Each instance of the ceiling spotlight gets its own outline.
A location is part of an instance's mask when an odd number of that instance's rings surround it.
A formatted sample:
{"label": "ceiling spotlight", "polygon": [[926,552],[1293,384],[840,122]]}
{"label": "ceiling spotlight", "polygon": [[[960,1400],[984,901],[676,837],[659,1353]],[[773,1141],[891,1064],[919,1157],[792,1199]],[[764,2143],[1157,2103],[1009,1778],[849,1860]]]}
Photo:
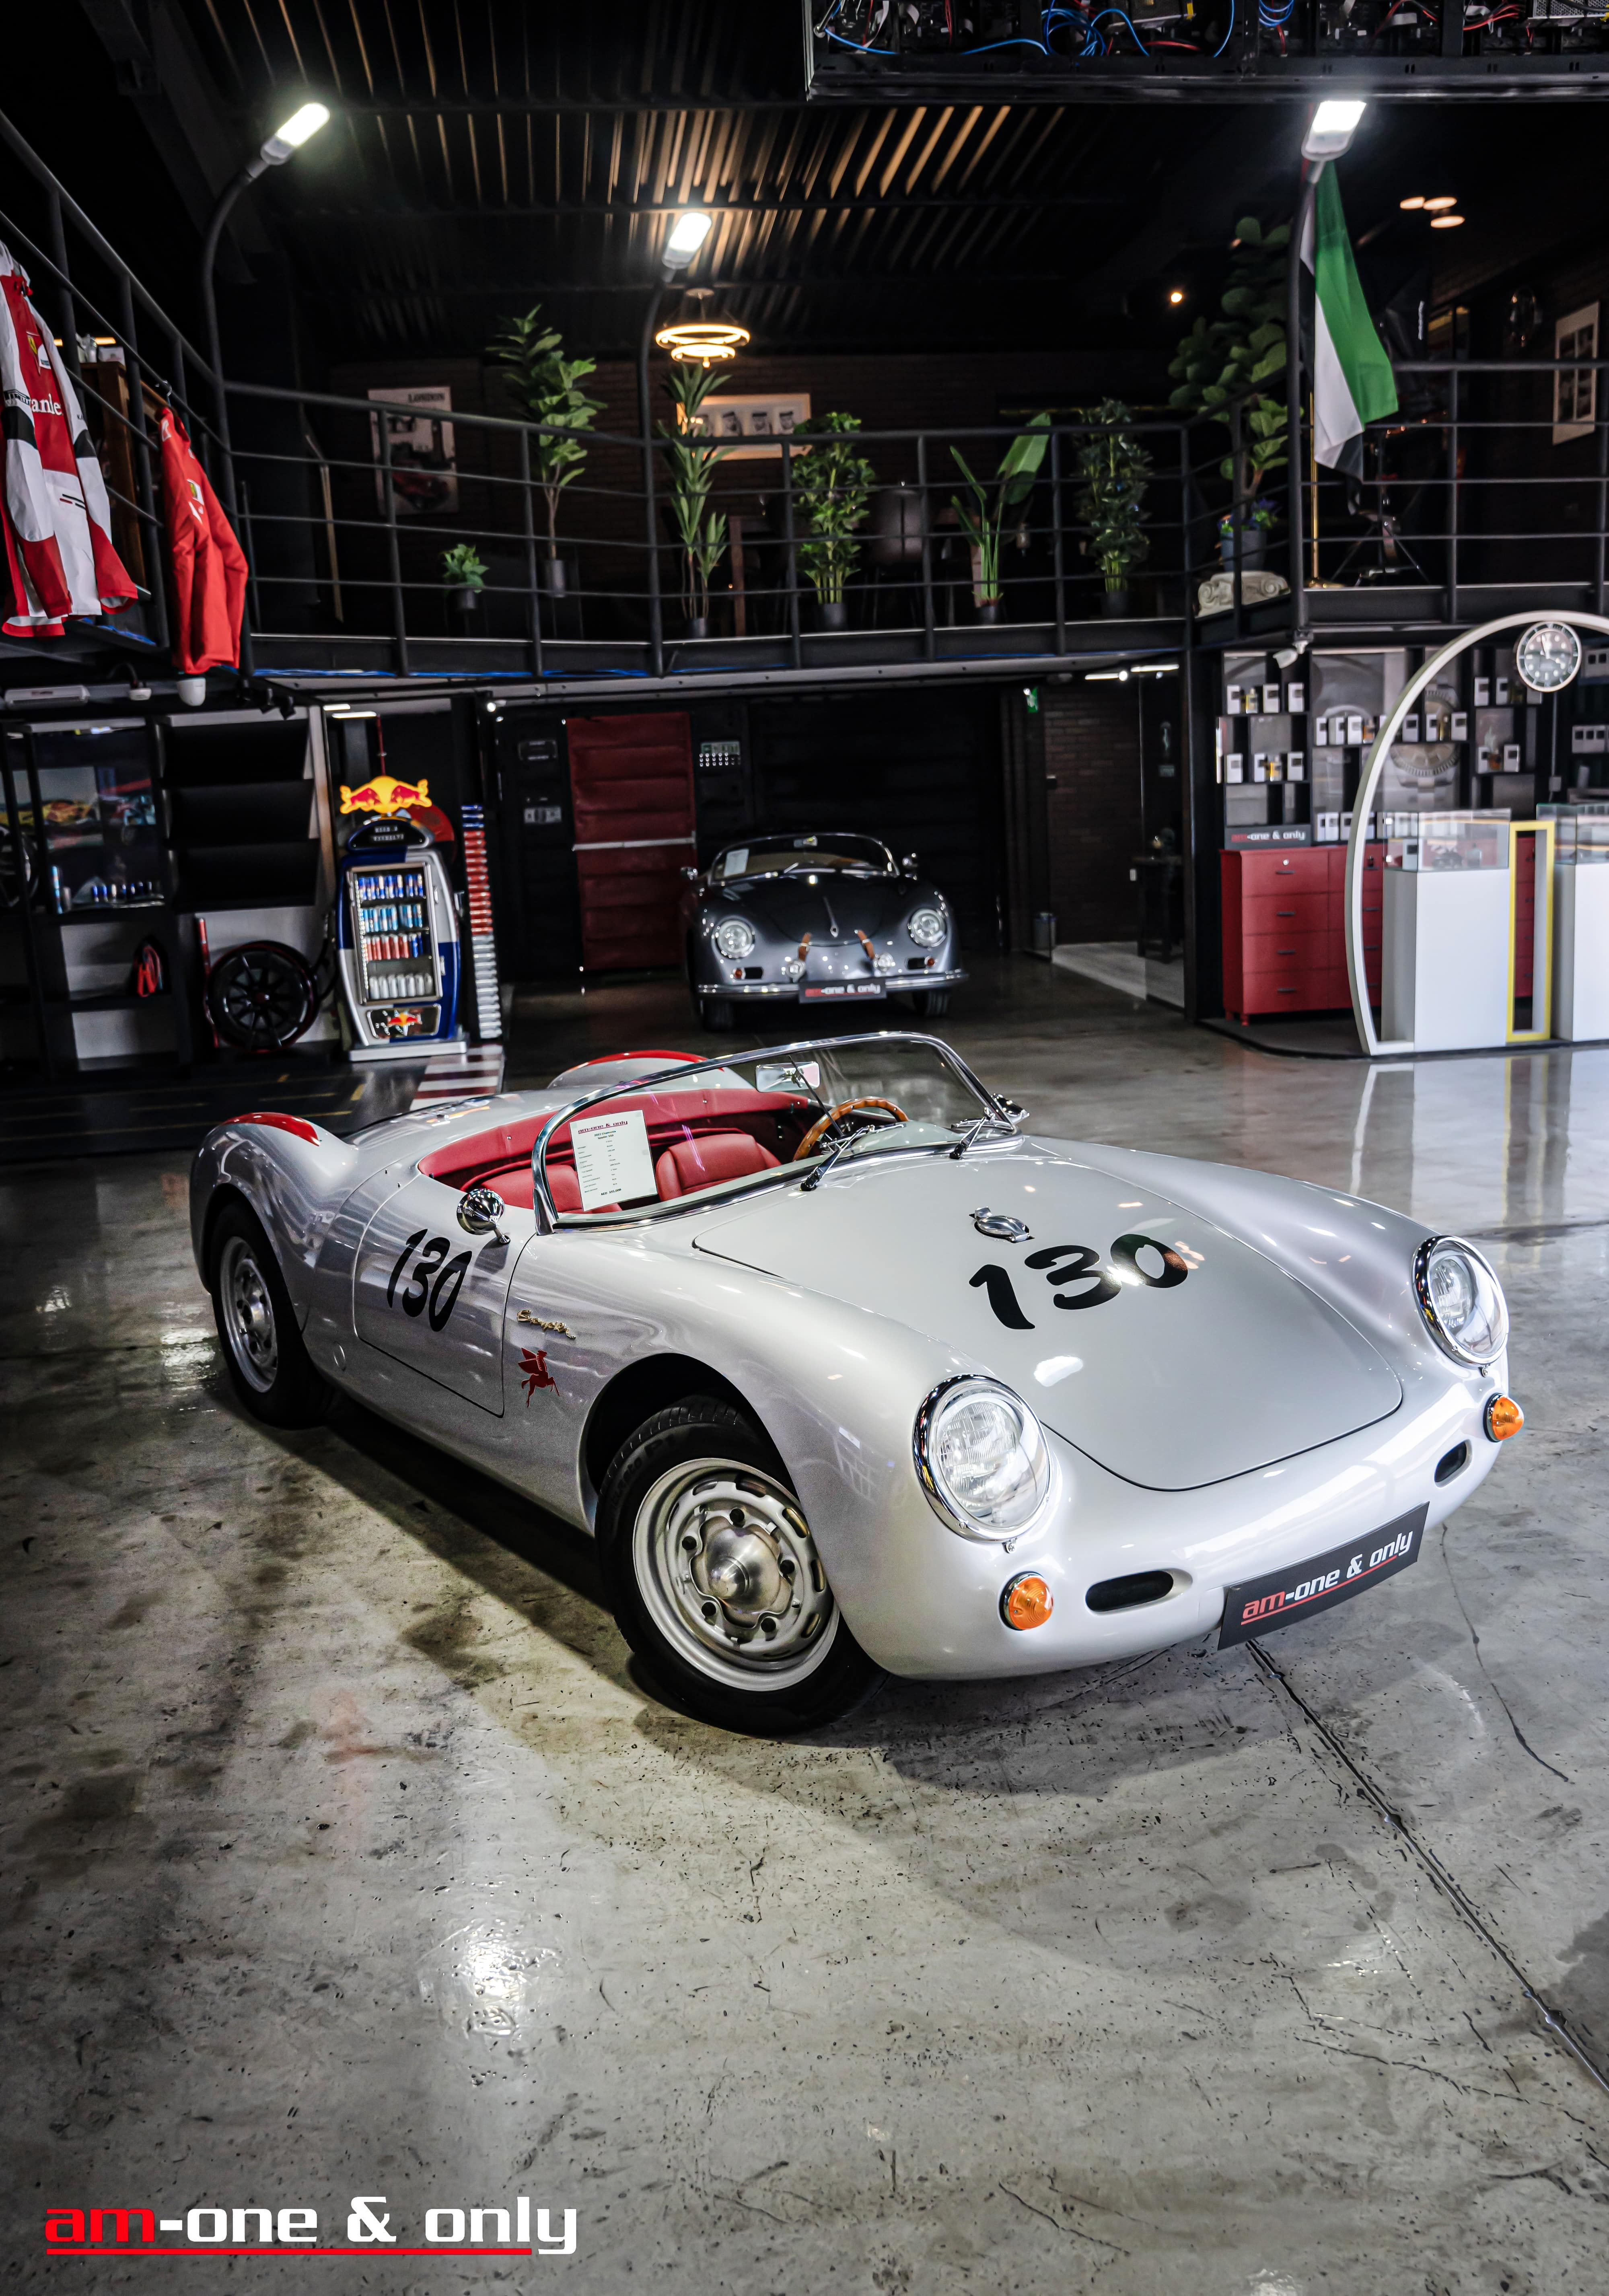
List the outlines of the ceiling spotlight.
{"label": "ceiling spotlight", "polygon": [[1185,299],[1185,291],[1179,288],[1170,290],[1169,299],[1170,305],[1177,306],[1182,303]]}
{"label": "ceiling spotlight", "polygon": [[1424,199],[1422,204],[1426,212],[1433,214],[1452,209],[1457,205],[1456,197],[1449,195],[1441,195]]}
{"label": "ceiling spotlight", "polygon": [[1416,210],[1424,209],[1426,203],[1424,195],[1415,195],[1402,199],[1400,202],[1400,208],[1404,210]]}
{"label": "ceiling spotlight", "polygon": [[1433,217],[1431,227],[1436,229],[1452,228],[1461,226],[1465,220],[1463,216],[1457,214],[1441,214]]}
{"label": "ceiling spotlight", "polygon": [[1346,152],[1367,106],[1363,101],[1352,99],[1326,99],[1318,104],[1302,141],[1302,156],[1310,160],[1333,160]]}
{"label": "ceiling spotlight", "polygon": [[702,247],[712,228],[713,217],[701,210],[688,209],[676,218],[665,245],[663,259],[669,271],[685,268]]}
{"label": "ceiling spotlight", "polygon": [[270,165],[282,164],[328,121],[331,116],[327,107],[316,101],[302,106],[261,145],[261,158]]}

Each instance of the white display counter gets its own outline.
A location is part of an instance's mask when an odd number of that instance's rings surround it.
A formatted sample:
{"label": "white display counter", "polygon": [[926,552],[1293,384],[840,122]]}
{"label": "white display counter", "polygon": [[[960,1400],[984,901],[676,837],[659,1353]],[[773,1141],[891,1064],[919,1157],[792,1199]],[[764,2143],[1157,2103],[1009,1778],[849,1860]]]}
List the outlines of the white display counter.
{"label": "white display counter", "polygon": [[1564,863],[1562,859],[1555,873],[1555,942],[1554,1032],[1559,1038],[1574,1041],[1609,1039],[1609,866],[1602,863]]}
{"label": "white display counter", "polygon": [[1475,840],[1474,824],[1460,824],[1462,852],[1455,865],[1446,865],[1442,853],[1409,847],[1407,865],[1391,865],[1392,845],[1383,875],[1382,1036],[1422,1052],[1502,1046],[1507,1039],[1512,1014],[1508,831],[1506,820],[1490,824],[1493,835]]}

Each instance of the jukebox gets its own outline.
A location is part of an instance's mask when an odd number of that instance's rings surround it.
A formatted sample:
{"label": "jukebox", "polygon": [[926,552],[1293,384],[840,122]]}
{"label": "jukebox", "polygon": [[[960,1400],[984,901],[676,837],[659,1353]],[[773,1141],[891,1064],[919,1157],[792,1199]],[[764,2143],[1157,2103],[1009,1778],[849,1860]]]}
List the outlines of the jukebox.
{"label": "jukebox", "polygon": [[341,977],[354,1032],[354,1058],[399,1056],[425,1044],[456,1040],[461,956],[456,909],[443,857],[427,830],[405,816],[365,820],[350,832],[341,861],[337,931]]}

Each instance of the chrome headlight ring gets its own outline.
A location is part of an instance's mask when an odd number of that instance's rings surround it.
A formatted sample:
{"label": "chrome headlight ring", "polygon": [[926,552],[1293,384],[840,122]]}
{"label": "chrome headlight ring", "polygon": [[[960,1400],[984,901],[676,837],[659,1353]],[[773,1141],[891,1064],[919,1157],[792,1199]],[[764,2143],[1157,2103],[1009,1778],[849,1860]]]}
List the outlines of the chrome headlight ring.
{"label": "chrome headlight ring", "polygon": [[711,937],[717,954],[727,962],[740,962],[751,955],[756,945],[756,934],[753,927],[746,919],[737,916],[724,918],[715,925]]}
{"label": "chrome headlight ring", "polygon": [[[976,1542],[1008,1547],[1043,1521],[1052,1497],[1052,1462],[1042,1428],[1031,1408],[1005,1383],[979,1374],[961,1374],[941,1380],[922,1401],[913,1430],[913,1455],[917,1478],[935,1514],[952,1532]],[[956,1492],[945,1457],[946,1423],[973,1400],[995,1404],[1003,1420],[1014,1423],[1014,1438],[999,1452],[999,1467],[1008,1467],[1013,1448],[1018,1452],[1014,1490],[1004,1492],[988,1509],[969,1507]]]}
{"label": "chrome headlight ring", "polygon": [[933,950],[941,945],[948,930],[947,920],[939,909],[924,905],[914,910],[907,922],[906,929],[908,936],[918,947]]}
{"label": "chrome headlight ring", "polygon": [[[1465,1240],[1449,1234],[1428,1238],[1416,1250],[1413,1265],[1413,1289],[1424,1320],[1441,1349],[1460,1366],[1484,1371],[1504,1354],[1510,1334],[1506,1302],[1500,1284],[1484,1257]],[[1461,1260],[1468,1276],[1472,1307],[1463,1322],[1455,1326],[1449,1315],[1445,1287],[1436,1285],[1435,1272],[1438,1260]],[[1474,1346],[1458,1335],[1468,1331],[1471,1324],[1484,1327]]]}

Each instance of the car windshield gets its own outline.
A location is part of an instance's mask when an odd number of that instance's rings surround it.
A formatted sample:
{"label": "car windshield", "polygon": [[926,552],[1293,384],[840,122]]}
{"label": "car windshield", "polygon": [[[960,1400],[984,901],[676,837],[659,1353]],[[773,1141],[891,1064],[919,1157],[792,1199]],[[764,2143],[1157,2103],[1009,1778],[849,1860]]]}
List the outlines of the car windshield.
{"label": "car windshield", "polygon": [[877,839],[854,834],[825,833],[753,839],[746,844],[729,848],[718,856],[710,872],[712,882],[728,882],[737,879],[801,872],[833,870],[864,874],[897,874],[890,849]]}
{"label": "car windshield", "polygon": [[845,1162],[903,1151],[937,1152],[1010,1135],[1012,1123],[952,1054],[929,1040],[890,1033],[869,1037],[832,1039],[687,1064],[592,1102],[538,1139],[535,1151],[549,1201],[561,1225],[668,1211],[690,1199],[722,1196]]}

